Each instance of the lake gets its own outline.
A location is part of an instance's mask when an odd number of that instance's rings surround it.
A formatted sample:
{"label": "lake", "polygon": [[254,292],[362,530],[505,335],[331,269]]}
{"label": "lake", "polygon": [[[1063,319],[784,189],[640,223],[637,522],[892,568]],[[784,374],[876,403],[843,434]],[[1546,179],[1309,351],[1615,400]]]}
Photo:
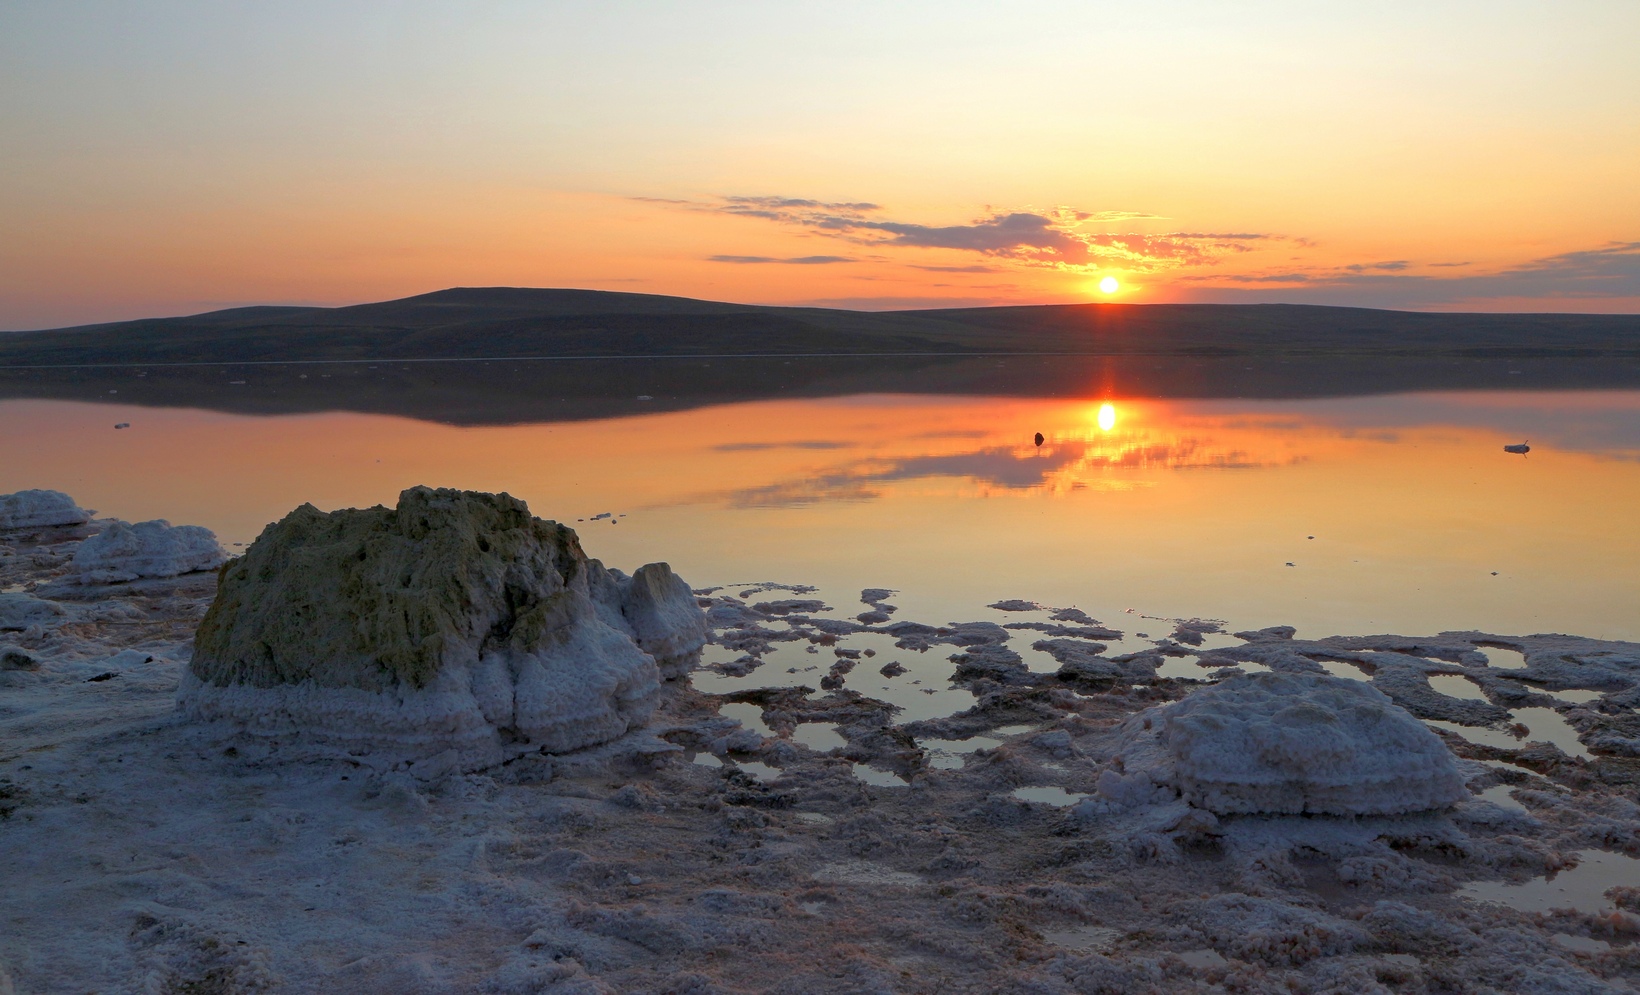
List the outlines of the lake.
{"label": "lake", "polygon": [[[103,515],[209,526],[228,544],[248,544],[264,526],[305,501],[324,509],[387,503],[414,483],[508,492],[527,500],[535,514],[574,525],[589,553],[621,569],[664,558],[695,586],[772,581],[815,585],[848,616],[861,587],[895,588],[903,616],[931,622],[998,617],[984,605],[1012,597],[1078,608],[1123,630],[1168,632],[1167,618],[1222,619],[1230,630],[1288,623],[1304,635],[1477,629],[1506,634],[1559,631],[1612,639],[1640,639],[1640,390],[1431,392],[1299,400],[1173,399],[1095,395],[1087,399],[875,394],[718,404],[655,412],[638,400],[620,417],[475,427],[348,411],[258,416],[179,407],[55,400],[0,400],[0,492],[38,486],[63,490]],[[1502,446],[1526,441],[1529,455],[1506,454]]]}

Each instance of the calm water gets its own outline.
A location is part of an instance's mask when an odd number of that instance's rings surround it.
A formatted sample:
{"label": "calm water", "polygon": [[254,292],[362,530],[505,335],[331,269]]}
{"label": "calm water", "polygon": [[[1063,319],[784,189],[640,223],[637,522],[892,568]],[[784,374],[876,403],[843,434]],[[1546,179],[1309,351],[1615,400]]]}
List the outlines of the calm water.
{"label": "calm water", "polygon": [[[264,525],[305,501],[324,509],[392,502],[400,489],[417,483],[513,492],[540,515],[577,525],[589,553],[623,569],[666,558],[695,586],[765,580],[818,584],[842,613],[862,587],[898,588],[899,617],[930,621],[999,617],[982,606],[1003,597],[1077,606],[1127,631],[1150,631],[1141,616],[1222,618],[1234,628],[1292,623],[1305,635],[1479,628],[1501,633],[1564,631],[1606,638],[1640,639],[1640,392],[1422,394],[1313,401],[1114,401],[1103,420],[1100,402],[885,395],[748,403],[590,421],[471,428],[352,413],[255,417],[204,411],[56,401],[0,401],[0,490],[57,487],[105,515],[208,525],[227,543],[248,543]],[[1530,456],[1505,455],[1502,445],[1530,440]]]}

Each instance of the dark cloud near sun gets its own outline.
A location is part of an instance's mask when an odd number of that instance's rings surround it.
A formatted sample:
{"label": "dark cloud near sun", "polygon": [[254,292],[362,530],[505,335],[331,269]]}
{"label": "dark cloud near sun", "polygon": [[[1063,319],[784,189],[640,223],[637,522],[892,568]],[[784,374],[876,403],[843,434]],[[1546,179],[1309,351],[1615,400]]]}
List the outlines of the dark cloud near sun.
{"label": "dark cloud near sun", "polygon": [[[1125,210],[1094,212],[1065,207],[1050,210],[992,211],[965,224],[933,225],[887,217],[882,206],[866,201],[828,201],[799,197],[764,195],[733,195],[705,201],[682,201],[660,198],[634,198],[643,202],[767,221],[821,236],[879,249],[927,249],[969,252],[1018,265],[1076,269],[1118,264],[1129,271],[1209,264],[1229,254],[1249,251],[1255,243],[1278,237],[1262,233],[1142,233],[1099,230],[1099,226],[1160,219],[1155,215]],[[720,262],[794,262],[770,257],[725,255],[711,257]],[[987,272],[988,266],[919,267],[944,272]],[[841,257],[814,256],[809,261],[846,261]]]}

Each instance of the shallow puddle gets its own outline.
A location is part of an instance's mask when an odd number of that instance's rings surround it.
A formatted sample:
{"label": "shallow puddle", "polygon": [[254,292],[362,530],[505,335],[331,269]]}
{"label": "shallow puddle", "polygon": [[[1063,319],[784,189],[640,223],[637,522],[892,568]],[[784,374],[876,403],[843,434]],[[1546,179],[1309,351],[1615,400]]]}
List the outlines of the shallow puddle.
{"label": "shallow puddle", "polygon": [[983,736],[976,736],[965,740],[923,739],[918,741],[918,745],[924,749],[931,767],[938,769],[959,769],[964,766],[967,756],[980,749],[995,749],[1003,744],[999,740]]}
{"label": "shallow puddle", "polygon": [[1547,691],[1545,692],[1559,700],[1573,704],[1584,704],[1598,699],[1604,696],[1605,692],[1601,691],[1579,689],[1575,690]]}
{"label": "shallow puddle", "polygon": [[1495,668],[1515,670],[1524,669],[1527,665],[1524,654],[1520,651],[1487,646],[1482,649],[1487,658],[1490,666]]}
{"label": "shallow puddle", "polygon": [[723,716],[737,720],[746,728],[751,729],[766,737],[774,737],[774,732],[763,722],[761,706],[749,703],[735,703],[721,704],[719,711]]}
{"label": "shallow puddle", "polygon": [[1069,950],[1086,953],[1107,953],[1122,935],[1120,931],[1104,927],[1090,926],[1082,926],[1067,929],[1043,930],[1042,935],[1045,942]]}
{"label": "shallow puddle", "polygon": [[1548,741],[1570,756],[1588,759],[1591,755],[1578,739],[1576,732],[1558,712],[1553,709],[1542,707],[1515,708],[1512,713],[1513,720],[1525,725],[1529,730],[1526,741]]}
{"label": "shallow puddle", "polygon": [[1590,850],[1579,853],[1579,866],[1545,878],[1535,878],[1521,884],[1494,881],[1470,883],[1459,891],[1460,896],[1482,901],[1497,902],[1521,911],[1536,912],[1559,908],[1571,908],[1584,913],[1597,913],[1612,909],[1614,904],[1603,895],[1612,886],[1640,886],[1640,859],[1604,851]]}
{"label": "shallow puddle", "polygon": [[858,763],[851,765],[853,775],[862,782],[878,787],[897,788],[904,788],[909,786],[907,781],[890,772],[882,771]]}
{"label": "shallow puddle", "polygon": [[782,776],[783,771],[758,761],[738,761],[737,765],[739,769],[754,776],[760,781],[766,783],[772,782]]}
{"label": "shallow puddle", "polygon": [[1022,801],[1061,807],[1073,805],[1089,797],[1085,794],[1070,792],[1056,786],[1029,786],[1017,788],[1010,795]]}
{"label": "shallow puddle", "polygon": [[837,730],[835,726],[821,723],[801,723],[793,732],[791,738],[812,750],[823,752],[842,747],[847,745],[847,741]]}
{"label": "shallow puddle", "polygon": [[1607,941],[1564,933],[1556,933],[1551,936],[1551,940],[1560,946],[1573,951],[1588,953],[1605,953],[1613,949],[1612,945]]}
{"label": "shallow puddle", "polygon": [[1198,969],[1204,969],[1220,967],[1227,965],[1228,961],[1216,951],[1209,947],[1175,953],[1177,957],[1190,967]]}
{"label": "shallow puddle", "polygon": [[1528,811],[1524,805],[1514,799],[1510,792],[1515,789],[1510,785],[1496,785],[1479,793],[1476,797],[1480,800],[1489,802],[1508,810],[1524,813]]}
{"label": "shallow puddle", "polygon": [[1427,678],[1431,687],[1439,693],[1458,699],[1484,701],[1489,700],[1471,680],[1457,675],[1432,675]]}

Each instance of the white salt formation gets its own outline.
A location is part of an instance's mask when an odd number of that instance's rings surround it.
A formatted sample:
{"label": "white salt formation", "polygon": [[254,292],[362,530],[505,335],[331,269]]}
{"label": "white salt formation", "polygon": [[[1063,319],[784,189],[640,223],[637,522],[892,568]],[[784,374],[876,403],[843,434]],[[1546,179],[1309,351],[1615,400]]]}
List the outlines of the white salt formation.
{"label": "white salt formation", "polygon": [[9,529],[83,524],[91,520],[93,512],[80,508],[69,495],[54,490],[33,489],[0,495],[0,530]]}
{"label": "white salt formation", "polygon": [[174,526],[162,519],[131,524],[119,521],[81,543],[72,556],[72,574],[81,584],[120,583],[145,578],[166,578],[220,567],[229,557],[211,530],[198,526]]}
{"label": "white salt formation", "polygon": [[585,556],[573,529],[532,517],[523,502],[509,496],[419,487],[401,493],[397,507],[323,513],[306,504],[267,528],[243,556],[224,571],[217,596],[198,630],[192,662],[179,690],[180,709],[199,719],[221,720],[256,736],[387,763],[427,761],[427,768],[480,769],[529,751],[562,752],[609,740],[647,721],[664,678],[692,668],[708,635],[705,620],[687,586],[663,563],[646,565],[630,579]]}
{"label": "white salt formation", "polygon": [[1176,790],[1188,803],[1218,813],[1266,813],[1356,815],[1400,814],[1446,807],[1468,796],[1454,758],[1436,735],[1382,693],[1364,683],[1329,676],[1265,673],[1233,678],[1137,714],[1124,723],[1125,744],[1115,769],[1102,776],[1099,788],[1108,799],[1131,805],[1154,799],[1158,787]]}

